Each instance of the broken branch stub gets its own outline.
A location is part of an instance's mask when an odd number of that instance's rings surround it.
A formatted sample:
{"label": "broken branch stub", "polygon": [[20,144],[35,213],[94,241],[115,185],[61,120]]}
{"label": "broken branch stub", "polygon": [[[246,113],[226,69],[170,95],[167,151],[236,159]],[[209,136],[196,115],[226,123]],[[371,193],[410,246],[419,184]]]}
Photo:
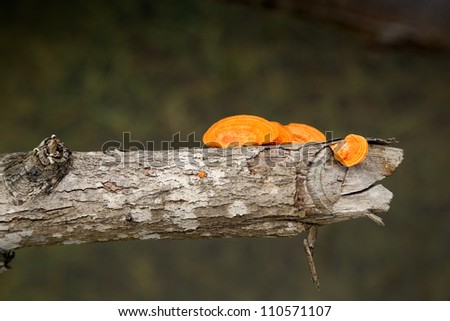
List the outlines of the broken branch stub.
{"label": "broken branch stub", "polygon": [[323,225],[359,217],[368,217],[380,222],[377,215],[388,210],[392,193],[376,182],[391,174],[402,160],[402,149],[372,144],[367,158],[363,163],[351,168],[344,167],[334,160],[327,143],[309,143],[301,145],[265,146],[224,149],[188,149],[157,151],[139,151],[123,152],[116,150],[108,152],[73,152],[60,148],[59,159],[65,159],[64,166],[55,166],[56,158],[46,164],[38,158],[43,167],[42,172],[55,170],[54,176],[48,174],[38,189],[21,187],[20,193],[11,188],[11,159],[25,159],[23,168],[15,163],[14,171],[21,185],[37,181],[29,179],[30,157],[36,158],[37,152],[0,155],[2,166],[0,172],[4,184],[0,184],[0,248],[10,250],[22,247],[131,239],[185,239],[223,237],[294,236],[305,230],[308,225]]}
{"label": "broken branch stub", "polygon": [[49,194],[54,187],[56,187],[69,170],[72,164],[71,151],[67,148],[63,142],[54,135],[45,139],[31,152],[25,153],[15,153],[6,155],[2,161],[2,165],[3,181],[12,198],[11,199],[14,205],[20,205],[28,201],[35,199],[44,194]]}

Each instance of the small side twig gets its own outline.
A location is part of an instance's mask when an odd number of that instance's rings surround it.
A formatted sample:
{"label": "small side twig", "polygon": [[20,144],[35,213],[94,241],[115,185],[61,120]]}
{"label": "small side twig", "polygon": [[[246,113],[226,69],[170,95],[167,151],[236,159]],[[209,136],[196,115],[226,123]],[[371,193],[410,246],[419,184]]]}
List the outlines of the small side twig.
{"label": "small side twig", "polygon": [[314,225],[310,225],[308,229],[308,233],[307,237],[303,240],[303,243],[307,258],[310,271],[310,275],[313,282],[317,289],[320,291],[320,284],[319,279],[315,265],[313,257],[314,246],[317,239],[318,231],[318,226]]}
{"label": "small side twig", "polygon": [[1,248],[0,249],[0,273],[1,273],[9,269],[10,269],[9,263],[10,263],[15,256],[15,252],[12,250],[5,250]]}

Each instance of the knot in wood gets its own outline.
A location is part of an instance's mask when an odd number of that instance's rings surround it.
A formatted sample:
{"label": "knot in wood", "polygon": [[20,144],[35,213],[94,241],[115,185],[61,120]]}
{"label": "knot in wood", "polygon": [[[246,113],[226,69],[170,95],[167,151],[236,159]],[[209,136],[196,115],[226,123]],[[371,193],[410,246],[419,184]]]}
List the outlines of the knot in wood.
{"label": "knot in wood", "polygon": [[56,187],[69,170],[72,164],[72,154],[69,148],[58,138],[54,134],[41,142],[32,152],[24,153],[16,153],[6,157],[2,166],[4,169],[4,182],[8,191],[12,197],[12,202],[16,205],[20,205],[50,191]]}
{"label": "knot in wood", "polygon": [[305,216],[324,215],[331,215],[333,212],[333,206],[339,199],[341,195],[342,185],[345,179],[347,168],[337,163],[334,158],[331,149],[325,144],[315,144],[304,147],[309,149],[306,153],[308,156],[308,164],[302,166],[298,166],[297,171],[297,186],[296,193],[294,197],[294,205],[301,210]]}
{"label": "knot in wood", "polygon": [[55,163],[64,163],[70,160],[71,152],[62,141],[53,134],[49,137],[44,139],[33,151],[36,157],[38,158],[42,165],[46,166],[51,165]]}

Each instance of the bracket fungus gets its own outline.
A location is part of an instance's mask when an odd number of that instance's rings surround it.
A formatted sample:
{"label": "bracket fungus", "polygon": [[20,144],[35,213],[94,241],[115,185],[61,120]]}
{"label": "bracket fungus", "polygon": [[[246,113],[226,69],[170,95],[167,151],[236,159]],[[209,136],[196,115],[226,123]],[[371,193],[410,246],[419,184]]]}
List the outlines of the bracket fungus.
{"label": "bracket fungus", "polygon": [[239,146],[260,145],[273,143],[279,135],[279,128],[271,122],[259,116],[247,115],[236,115],[224,118],[213,124],[206,132],[203,137],[203,142],[206,146],[223,148]]}
{"label": "bracket fungus", "polygon": [[337,143],[329,145],[333,151],[334,156],[341,164],[347,167],[354,166],[364,161],[368,152],[368,143],[366,138],[362,136],[354,134],[348,134],[344,139]]}
{"label": "bracket fungus", "polygon": [[[287,125],[283,125],[275,121],[270,121],[258,116],[250,115],[236,115],[224,118],[216,122],[207,130],[203,137],[203,142],[206,146],[222,148],[253,145],[286,144],[301,144],[309,142],[326,142],[326,136],[316,128],[309,125],[298,123],[291,123]],[[343,166],[350,167],[359,164],[364,160],[368,152],[368,141],[362,136],[354,134],[349,134],[341,141],[331,144],[330,147],[333,151],[334,156]]]}
{"label": "bracket fungus", "polygon": [[279,131],[279,135],[278,136],[275,140],[274,143],[279,144],[277,145],[286,144],[291,144],[293,141],[294,136],[290,129],[276,121],[272,121],[271,123],[275,126],[277,126]]}
{"label": "bracket fungus", "polygon": [[292,132],[293,136],[293,143],[319,142],[326,142],[326,137],[322,132],[315,128],[311,126],[304,124],[294,123],[290,123],[284,127],[286,127]]}

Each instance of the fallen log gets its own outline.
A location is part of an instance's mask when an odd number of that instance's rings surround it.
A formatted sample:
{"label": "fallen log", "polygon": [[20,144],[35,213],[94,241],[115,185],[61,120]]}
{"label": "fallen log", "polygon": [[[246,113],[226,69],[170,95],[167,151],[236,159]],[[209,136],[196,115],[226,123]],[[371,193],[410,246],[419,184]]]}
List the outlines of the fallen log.
{"label": "fallen log", "polygon": [[[54,135],[43,141],[33,152],[0,155],[1,168],[0,201],[0,260],[5,268],[13,256],[12,251],[24,247],[135,239],[188,239],[230,237],[278,237],[295,236],[310,228],[361,217],[367,217],[382,225],[379,214],[387,212],[393,194],[377,182],[392,174],[402,160],[403,151],[380,139],[368,139],[370,146],[366,161],[350,168],[340,165],[334,158],[328,142],[293,145],[244,147],[224,149],[202,148],[154,151],[145,150],[123,151],[115,149],[104,152],[72,152]],[[314,239],[307,243],[312,249]]]}

